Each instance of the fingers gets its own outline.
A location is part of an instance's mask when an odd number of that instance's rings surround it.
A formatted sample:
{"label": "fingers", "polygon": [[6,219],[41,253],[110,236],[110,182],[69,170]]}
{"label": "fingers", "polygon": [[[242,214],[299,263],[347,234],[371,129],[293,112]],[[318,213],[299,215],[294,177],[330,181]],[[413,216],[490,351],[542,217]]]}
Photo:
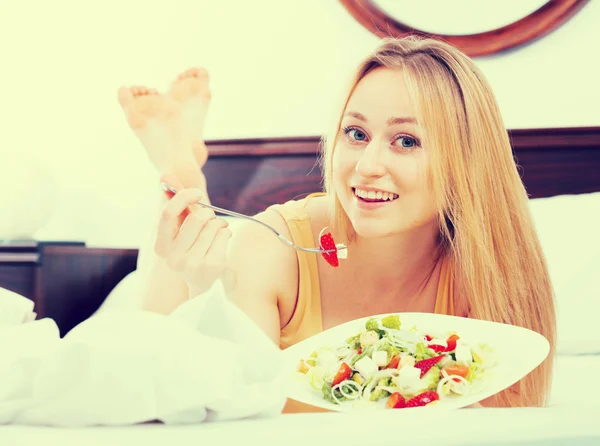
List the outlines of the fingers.
{"label": "fingers", "polygon": [[194,245],[185,256],[183,271],[190,281],[195,280],[205,282],[201,289],[205,289],[209,286],[217,279],[224,269],[226,258],[227,244],[231,236],[231,230],[225,226],[228,222],[218,218],[207,223],[203,232]]}
{"label": "fingers", "polygon": [[212,209],[194,205],[199,201],[206,199],[204,191],[197,189],[184,189],[178,179],[169,175],[164,175],[160,180],[178,190],[174,195],[170,193],[170,198],[163,209],[159,223],[155,245],[155,251],[157,255],[165,260],[169,268],[182,274],[188,284],[198,290],[204,290],[211,286],[222,273],[226,264],[227,245],[232,233],[228,227],[229,223],[224,218],[217,218]]}
{"label": "fingers", "polygon": [[196,279],[204,277],[211,272],[211,265],[207,265],[206,260],[206,254],[213,244],[220,230],[225,230],[230,232],[227,228],[228,222],[220,218],[214,218],[206,222],[195,240],[189,250],[186,252],[172,250],[167,257],[166,261],[169,267],[175,271],[180,271],[184,272],[186,276]]}
{"label": "fingers", "polygon": [[[194,244],[203,231],[205,226],[210,220],[215,219],[215,215],[212,210],[205,208],[200,208],[189,213],[185,220],[179,229],[170,247],[171,255],[177,258],[181,258]],[[225,222],[227,226],[229,224]]]}
{"label": "fingers", "polygon": [[[190,214],[188,207],[192,205],[203,197],[202,191],[195,189],[184,189],[172,197],[163,209],[157,231],[157,237],[155,245],[155,252],[160,256],[164,258],[169,254],[172,244],[179,230],[186,218]],[[214,212],[209,209],[203,209],[203,218],[207,220],[214,217]]]}
{"label": "fingers", "polygon": [[187,254],[191,262],[200,261],[204,259],[215,240],[220,230],[226,230],[230,232],[227,228],[228,224],[223,218],[216,218],[208,222],[207,222],[202,231],[202,235],[198,238]]}
{"label": "fingers", "polygon": [[205,262],[207,266],[220,266],[224,264],[226,259],[227,247],[228,242],[232,235],[231,230],[227,227],[219,229],[217,233],[215,238],[212,243],[205,256]]}
{"label": "fingers", "polygon": [[227,227],[219,230],[214,239],[204,258],[204,272],[215,280],[220,277],[227,293],[230,293],[234,289],[235,281],[235,274],[230,270],[226,270],[226,258],[228,242],[232,235],[231,230]]}

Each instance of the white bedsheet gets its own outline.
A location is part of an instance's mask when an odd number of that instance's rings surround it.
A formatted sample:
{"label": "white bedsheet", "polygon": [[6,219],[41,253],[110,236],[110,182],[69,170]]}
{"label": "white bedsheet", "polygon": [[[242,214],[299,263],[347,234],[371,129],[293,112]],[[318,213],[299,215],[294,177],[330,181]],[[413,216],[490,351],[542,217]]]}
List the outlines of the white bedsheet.
{"label": "white bedsheet", "polygon": [[391,444],[439,445],[450,446],[484,445],[489,446],[514,445],[576,445],[581,446],[600,445],[600,388],[594,383],[600,375],[600,356],[558,356],[550,407],[543,409],[466,409],[443,413],[438,417],[422,417],[426,412],[419,410],[345,414],[312,414],[284,415],[268,419],[237,421],[188,426],[171,426],[152,424],[114,428],[98,427],[71,429],[19,426],[0,426],[0,445],[18,446],[36,444],[68,446],[96,446],[179,445],[240,444],[280,445],[284,446],[332,444],[346,446],[352,444],[366,445],[372,443],[387,444],[377,439],[396,438]]}
{"label": "white bedsheet", "polygon": [[219,280],[210,290],[184,303],[168,316],[144,311],[107,311],[81,323],[61,339],[55,322],[47,318],[22,324],[23,317],[13,318],[14,322],[0,327],[0,424],[43,425],[69,427],[97,425],[126,426],[151,420],[161,420],[169,424],[200,423],[205,420],[228,420],[256,416],[275,416],[280,414],[286,400],[284,387],[286,375],[281,351],[249,317],[226,298],[222,285]]}
{"label": "white bedsheet", "polygon": [[549,402],[549,406],[561,408],[571,408],[576,409],[583,405],[594,405],[597,407],[596,416],[600,417],[600,386],[596,383],[600,377],[600,355],[563,356],[559,355],[555,364],[555,368],[552,391]]}
{"label": "white bedsheet", "polygon": [[284,415],[270,419],[237,421],[188,426],[144,425],[119,428],[99,428],[67,429],[36,427],[6,426],[0,429],[0,444],[15,446],[36,444],[70,446],[84,446],[193,445],[233,445],[246,444],[291,446],[296,445],[339,445],[398,444],[459,446],[478,445],[494,446],[507,445],[600,445],[600,424],[597,420],[599,405],[594,410],[587,407],[574,408],[518,409],[466,409],[450,412],[441,412],[439,417],[423,417],[424,411],[387,411],[374,414],[310,414]]}

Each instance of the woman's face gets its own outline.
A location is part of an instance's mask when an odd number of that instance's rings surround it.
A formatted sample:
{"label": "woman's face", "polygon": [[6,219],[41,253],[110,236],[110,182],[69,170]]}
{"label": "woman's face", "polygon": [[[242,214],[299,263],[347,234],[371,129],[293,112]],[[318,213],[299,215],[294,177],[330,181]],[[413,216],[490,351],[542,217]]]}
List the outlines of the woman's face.
{"label": "woman's face", "polygon": [[386,237],[430,224],[435,221],[437,212],[427,179],[427,160],[426,151],[421,144],[423,133],[415,118],[415,112],[401,71],[379,68],[365,76],[358,84],[347,105],[342,122],[342,127],[333,156],[333,184],[343,208],[347,214],[357,234],[364,237]]}

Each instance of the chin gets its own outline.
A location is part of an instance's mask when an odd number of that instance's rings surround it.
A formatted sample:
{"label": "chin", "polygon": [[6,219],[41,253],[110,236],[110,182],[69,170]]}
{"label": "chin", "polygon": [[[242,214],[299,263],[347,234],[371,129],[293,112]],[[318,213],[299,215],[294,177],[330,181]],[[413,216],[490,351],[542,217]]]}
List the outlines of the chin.
{"label": "chin", "polygon": [[359,218],[357,219],[351,219],[352,226],[357,236],[364,238],[372,238],[372,239],[389,237],[402,232],[401,228],[395,227],[390,227],[389,222],[380,220]]}
{"label": "chin", "polygon": [[368,218],[353,216],[350,219],[352,226],[357,236],[364,238],[369,238],[373,239],[390,237],[413,231],[418,231],[436,225],[436,219],[426,219],[411,221],[402,221],[402,218],[391,219],[373,218]]}

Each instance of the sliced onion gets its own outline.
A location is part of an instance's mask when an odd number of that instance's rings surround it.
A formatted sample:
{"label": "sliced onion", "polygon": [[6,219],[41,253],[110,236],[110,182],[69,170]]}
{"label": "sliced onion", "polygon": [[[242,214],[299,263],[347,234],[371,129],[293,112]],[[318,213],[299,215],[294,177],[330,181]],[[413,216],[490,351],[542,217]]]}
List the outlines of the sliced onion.
{"label": "sliced onion", "polygon": [[392,345],[396,347],[409,349],[409,347],[414,347],[413,350],[417,347],[413,344],[409,344],[405,342],[400,342],[394,339],[388,338],[387,341],[390,345]]}
{"label": "sliced onion", "polygon": [[336,354],[340,359],[342,358],[346,358],[349,354],[353,352],[353,350],[348,346],[344,346],[336,349],[335,348],[334,354]]}
{"label": "sliced onion", "polygon": [[[451,382],[451,385],[456,385],[455,378],[463,384],[466,391],[463,393],[454,392],[462,396],[466,396],[469,392],[470,386],[469,382],[463,377],[459,375],[449,375],[445,373],[446,376],[438,383],[437,389],[437,393],[441,396],[443,395],[442,390],[443,387],[446,383]],[[451,389],[452,391],[452,386]]]}
{"label": "sliced onion", "polygon": [[336,397],[334,390],[336,389],[332,387],[331,392],[332,398],[337,402],[335,403],[340,404],[343,402],[341,401]]}
{"label": "sliced onion", "polygon": [[395,337],[392,335],[388,334],[387,341],[390,345],[404,349],[406,349],[408,352],[413,353],[416,351],[416,343],[411,343],[411,342],[401,338]]}
{"label": "sliced onion", "polygon": [[[332,392],[337,388],[343,396],[349,399],[353,400],[359,398],[362,390],[362,386],[355,381],[351,380],[345,380],[340,383],[332,388]],[[344,386],[351,387],[355,387],[355,392],[349,393],[345,392]]]}

